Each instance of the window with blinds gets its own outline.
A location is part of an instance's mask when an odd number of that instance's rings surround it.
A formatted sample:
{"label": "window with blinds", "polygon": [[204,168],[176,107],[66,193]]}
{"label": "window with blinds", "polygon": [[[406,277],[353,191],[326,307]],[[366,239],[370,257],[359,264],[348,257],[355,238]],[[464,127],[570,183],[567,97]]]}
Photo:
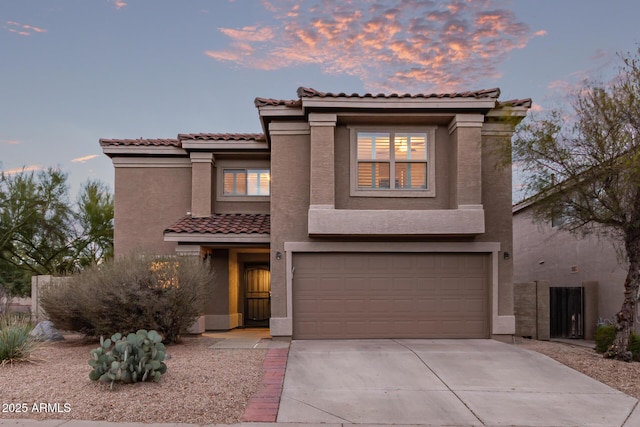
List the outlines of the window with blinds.
{"label": "window with blinds", "polygon": [[428,146],[428,140],[427,133],[417,132],[374,132],[358,131],[356,139],[357,167],[357,190],[427,190]]}
{"label": "window with blinds", "polygon": [[224,169],[223,174],[223,195],[228,196],[270,196],[270,169]]}

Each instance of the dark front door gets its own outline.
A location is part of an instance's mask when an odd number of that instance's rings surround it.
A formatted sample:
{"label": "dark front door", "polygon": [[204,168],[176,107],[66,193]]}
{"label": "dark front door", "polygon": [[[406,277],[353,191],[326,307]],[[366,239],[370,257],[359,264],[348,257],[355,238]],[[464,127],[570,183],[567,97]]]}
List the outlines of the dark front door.
{"label": "dark front door", "polygon": [[268,326],[270,317],[270,273],[268,265],[247,265],[245,269],[245,284],[246,288],[245,309],[245,326]]}
{"label": "dark front door", "polygon": [[551,338],[584,338],[584,287],[550,287],[550,334]]}

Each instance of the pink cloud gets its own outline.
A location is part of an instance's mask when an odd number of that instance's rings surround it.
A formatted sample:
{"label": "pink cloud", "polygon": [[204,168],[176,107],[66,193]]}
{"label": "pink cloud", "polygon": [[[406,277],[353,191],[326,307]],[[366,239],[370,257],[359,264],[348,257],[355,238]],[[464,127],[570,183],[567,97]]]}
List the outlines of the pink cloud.
{"label": "pink cloud", "polygon": [[269,27],[259,28],[254,26],[250,27],[245,27],[239,30],[227,28],[220,28],[221,32],[226,35],[230,38],[234,40],[254,42],[262,42],[270,40],[273,38],[273,32]]}
{"label": "pink cloud", "polygon": [[127,3],[121,0],[111,0],[111,1],[116,9],[116,10],[120,10],[122,8],[127,6]]}
{"label": "pink cloud", "polygon": [[42,33],[47,32],[47,31],[48,30],[37,27],[35,27],[28,25],[23,25],[23,28],[29,30],[31,30],[38,33]]}
{"label": "pink cloud", "polygon": [[48,31],[44,28],[32,26],[27,24],[22,24],[18,22],[9,20],[5,22],[4,28],[8,31],[17,34],[21,36],[29,36],[33,33],[44,33]]}
{"label": "pink cloud", "polygon": [[533,112],[541,112],[545,110],[540,104],[534,103],[533,103],[530,109]]}
{"label": "pink cloud", "polygon": [[28,172],[42,170],[44,166],[40,165],[29,165],[31,166],[27,166],[18,168],[14,168],[1,171],[0,172],[6,175],[11,175],[23,172]]}
{"label": "pink cloud", "polygon": [[436,2],[432,0],[343,0],[339,2],[329,2],[322,0],[263,0],[262,5],[279,22],[275,25],[220,29],[230,40],[229,48],[217,51],[205,51],[206,55],[218,61],[232,62],[244,67],[268,70],[313,63],[319,65],[325,73],[353,75],[361,79],[369,91],[393,91],[398,92],[466,90],[477,80],[499,76],[498,67],[508,56],[511,50],[524,48],[532,38],[546,34],[544,30],[533,32],[509,10],[498,8],[494,0],[446,0]]}
{"label": "pink cloud", "polygon": [[0,139],[0,143],[4,144],[15,145],[21,144],[21,141],[8,139]]}
{"label": "pink cloud", "polygon": [[227,51],[215,52],[217,51],[206,51],[203,53],[207,56],[220,61],[226,61],[235,62],[240,60],[240,56],[236,53]]}
{"label": "pink cloud", "polygon": [[78,163],[84,163],[89,160],[91,160],[99,156],[95,154],[91,155],[89,155],[72,159],[71,162]]}

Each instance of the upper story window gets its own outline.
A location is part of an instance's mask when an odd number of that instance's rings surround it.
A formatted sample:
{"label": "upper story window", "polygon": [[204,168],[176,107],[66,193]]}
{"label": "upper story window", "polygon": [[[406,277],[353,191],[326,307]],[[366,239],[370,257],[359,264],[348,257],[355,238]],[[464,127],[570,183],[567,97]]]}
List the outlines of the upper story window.
{"label": "upper story window", "polygon": [[351,135],[352,153],[351,196],[392,197],[435,197],[435,168],[433,160],[435,148],[435,128],[431,127],[424,128],[400,128],[396,129],[368,128],[353,128]]}
{"label": "upper story window", "polygon": [[241,160],[235,160],[222,159],[215,162],[216,171],[216,200],[221,201],[231,201],[238,202],[249,201],[253,202],[260,201],[269,201],[270,197],[271,181],[270,164],[269,160],[257,160],[253,159]]}
{"label": "upper story window", "polygon": [[237,169],[223,169],[223,195],[228,196],[270,196],[270,169]]}

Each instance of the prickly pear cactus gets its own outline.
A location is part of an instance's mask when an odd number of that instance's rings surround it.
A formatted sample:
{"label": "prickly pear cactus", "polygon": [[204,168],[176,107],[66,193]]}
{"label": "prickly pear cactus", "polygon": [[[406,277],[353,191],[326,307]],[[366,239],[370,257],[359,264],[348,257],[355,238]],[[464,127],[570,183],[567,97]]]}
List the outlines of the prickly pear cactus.
{"label": "prickly pear cactus", "polygon": [[115,382],[132,383],[142,381],[153,381],[158,382],[167,369],[165,362],[165,347],[162,343],[162,337],[155,331],[140,330],[135,333],[130,333],[125,337],[118,333],[107,339],[101,338],[99,347],[91,351],[91,358],[88,363],[93,368],[88,377],[95,381],[109,382],[112,389]]}

